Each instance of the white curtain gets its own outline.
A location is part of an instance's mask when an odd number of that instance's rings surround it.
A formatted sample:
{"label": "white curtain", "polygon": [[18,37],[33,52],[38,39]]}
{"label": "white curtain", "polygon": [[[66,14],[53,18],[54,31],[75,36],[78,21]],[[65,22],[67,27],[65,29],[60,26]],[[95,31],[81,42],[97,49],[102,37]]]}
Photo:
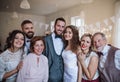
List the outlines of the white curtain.
{"label": "white curtain", "polygon": [[120,48],[120,37],[119,39],[120,35],[120,1],[118,1],[117,3],[116,1],[115,8],[115,23],[114,34],[113,41],[114,39],[113,43],[116,47]]}

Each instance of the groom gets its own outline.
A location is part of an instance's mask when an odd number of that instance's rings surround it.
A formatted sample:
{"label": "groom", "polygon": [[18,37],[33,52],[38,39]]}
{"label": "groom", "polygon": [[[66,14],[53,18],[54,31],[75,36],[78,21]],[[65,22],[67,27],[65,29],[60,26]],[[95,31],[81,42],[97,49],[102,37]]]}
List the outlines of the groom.
{"label": "groom", "polygon": [[49,65],[49,78],[48,82],[63,82],[63,63],[61,54],[63,49],[63,42],[61,37],[63,32],[65,28],[66,23],[65,19],[61,17],[62,18],[57,18],[54,25],[54,32],[51,34],[45,37],[45,41],[46,47],[45,52],[43,54],[47,56]]}

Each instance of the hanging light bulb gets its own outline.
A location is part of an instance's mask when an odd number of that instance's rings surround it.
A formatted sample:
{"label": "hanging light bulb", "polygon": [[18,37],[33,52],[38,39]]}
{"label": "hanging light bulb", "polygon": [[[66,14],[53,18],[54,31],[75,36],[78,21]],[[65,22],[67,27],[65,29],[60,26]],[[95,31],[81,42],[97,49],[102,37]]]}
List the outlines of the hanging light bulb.
{"label": "hanging light bulb", "polygon": [[92,3],[94,1],[92,0],[81,0],[79,1],[83,4]]}
{"label": "hanging light bulb", "polygon": [[13,18],[18,18],[18,16],[17,12],[14,11],[12,17]]}
{"label": "hanging light bulb", "polygon": [[25,9],[30,9],[30,5],[28,1],[29,0],[23,0],[20,5],[20,8]]}

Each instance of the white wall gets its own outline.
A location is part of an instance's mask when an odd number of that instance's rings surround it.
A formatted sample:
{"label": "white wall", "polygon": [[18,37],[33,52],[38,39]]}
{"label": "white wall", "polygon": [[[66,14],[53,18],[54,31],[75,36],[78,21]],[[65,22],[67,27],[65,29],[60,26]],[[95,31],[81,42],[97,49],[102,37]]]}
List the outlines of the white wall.
{"label": "white wall", "polygon": [[[96,22],[100,22],[103,23],[103,20],[107,19],[105,18],[109,19],[110,24],[111,22],[110,17],[114,16],[115,14],[114,15],[115,11],[114,13],[115,9],[115,1],[113,0],[92,0],[95,2],[88,4],[81,4],[77,6],[61,11],[59,11],[53,14],[47,15],[46,19],[47,19],[46,21],[49,25],[50,21],[56,20],[55,19],[58,17],[64,17],[66,19],[67,23],[67,25],[70,24],[70,18],[74,16],[80,16],[80,12],[83,11],[84,11],[85,15],[85,24],[90,25],[90,24],[94,24],[95,26]],[[112,43],[113,38],[110,38],[112,39],[108,42]],[[114,26],[113,23],[112,25]]]}
{"label": "white wall", "polygon": [[40,24],[45,23],[46,22],[46,18],[47,17],[43,16],[30,15],[22,14],[18,13],[18,18],[12,18],[13,13],[0,12],[0,40],[2,44],[2,49],[5,43],[6,38],[8,35],[8,33],[15,29],[21,29],[21,27],[20,26],[22,21],[26,19],[30,19],[34,24],[35,30],[35,35],[44,35],[45,29],[43,26],[42,28]]}
{"label": "white wall", "polygon": [[52,20],[56,19],[58,17],[62,17],[60,16],[65,17],[65,20],[66,18],[68,24],[70,24],[70,17],[75,16],[81,15],[80,14],[80,12],[83,11],[85,12],[85,16],[86,24],[96,23],[94,22],[99,21],[101,21],[105,19],[106,18],[110,17],[114,15],[114,9],[115,3],[114,5],[114,0],[93,0],[94,2],[90,4],[81,4],[77,6],[71,8],[61,11],[59,11],[53,14],[47,15],[47,16],[46,20],[47,18],[47,23],[48,23]]}
{"label": "white wall", "polygon": [[115,19],[116,19],[114,31],[114,40],[113,38],[114,42],[114,45],[119,48],[120,48],[120,37],[119,39],[120,35],[120,1],[118,1],[117,3],[116,1],[115,8]]}
{"label": "white wall", "polygon": [[[71,17],[80,15],[80,12],[83,11],[84,11],[85,15],[85,22],[87,25],[92,24],[94,24],[99,21],[99,22],[103,22],[104,19],[109,18],[113,16],[114,16],[115,7],[115,3],[114,1],[116,0],[93,0],[94,2],[90,4],[81,4],[77,6],[73,7],[60,11],[57,12],[46,16],[47,17],[43,16],[28,15],[24,14],[18,14],[19,16],[19,18],[14,19],[11,17],[13,13],[0,12],[0,39],[2,42],[2,46],[4,45],[6,37],[10,31],[12,31],[14,29],[20,29],[20,25],[23,20],[26,19],[30,19],[34,22],[35,26],[35,29],[36,35],[44,35],[45,30],[44,26],[41,25],[45,23],[50,24],[50,21],[52,21],[56,19],[58,17],[64,17],[66,19],[67,23],[67,25],[70,24],[70,19]],[[113,38],[110,39],[113,40]]]}

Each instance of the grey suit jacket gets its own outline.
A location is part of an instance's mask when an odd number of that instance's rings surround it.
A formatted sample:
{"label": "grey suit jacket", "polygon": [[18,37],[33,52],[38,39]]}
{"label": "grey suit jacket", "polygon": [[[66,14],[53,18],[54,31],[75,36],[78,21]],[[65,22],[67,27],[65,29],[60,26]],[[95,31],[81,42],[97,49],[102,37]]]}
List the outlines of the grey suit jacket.
{"label": "grey suit jacket", "polygon": [[45,40],[45,44],[46,46],[45,50],[43,54],[48,58],[49,68],[49,81],[47,82],[63,82],[63,60],[61,55],[57,55],[57,54],[54,48],[52,37],[53,36],[50,35],[46,36],[44,40]]}

